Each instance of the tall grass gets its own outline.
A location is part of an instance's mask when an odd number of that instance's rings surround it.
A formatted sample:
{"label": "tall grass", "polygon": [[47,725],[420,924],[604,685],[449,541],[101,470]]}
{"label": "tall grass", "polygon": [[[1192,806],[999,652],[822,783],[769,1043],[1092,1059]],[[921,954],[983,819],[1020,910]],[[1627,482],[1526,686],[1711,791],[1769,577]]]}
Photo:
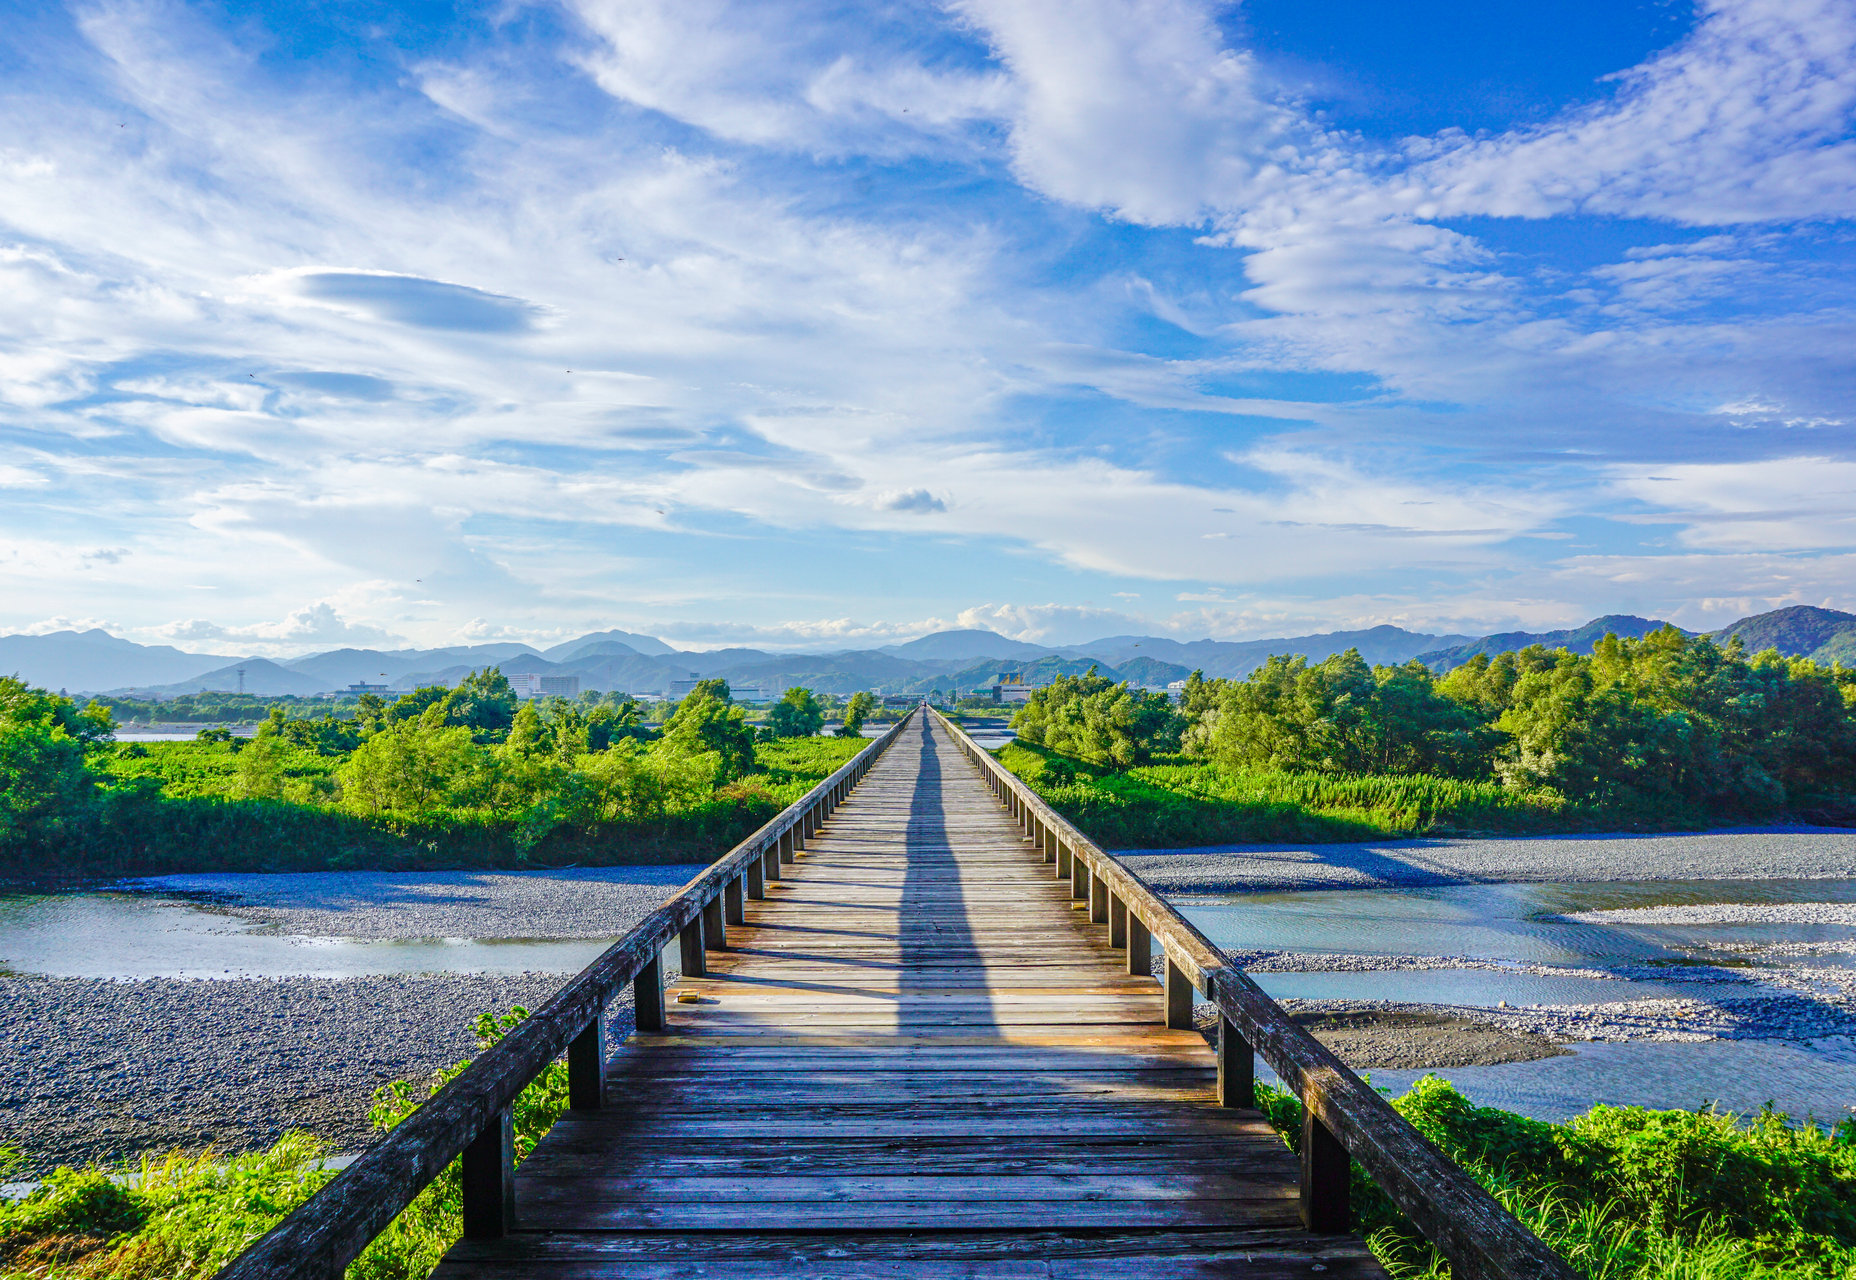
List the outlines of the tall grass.
{"label": "tall grass", "polygon": [[[1562,1126],[1472,1104],[1443,1079],[1426,1075],[1392,1105],[1582,1275],[1597,1280],[1848,1280],[1856,1275],[1856,1121],[1844,1120],[1832,1132],[1767,1109],[1755,1115],[1600,1106]],[[1395,1277],[1448,1277],[1449,1265],[1355,1164],[1352,1191],[1356,1214],[1371,1249]],[[1281,1090],[1258,1085],[1257,1104],[1292,1149],[1300,1144],[1300,1102]]]}
{"label": "tall grass", "polygon": [[1174,760],[1116,772],[1063,756],[1042,746],[1017,742],[997,750],[1000,761],[1091,838],[1111,848],[1162,848],[1249,842],[1342,842],[1400,837],[1517,834],[1690,825],[1698,816],[1679,812],[1657,815],[1574,804],[1552,791],[1513,791],[1496,782],[1455,780],[1427,775],[1340,776],[1267,770],[1236,771],[1209,764]]}

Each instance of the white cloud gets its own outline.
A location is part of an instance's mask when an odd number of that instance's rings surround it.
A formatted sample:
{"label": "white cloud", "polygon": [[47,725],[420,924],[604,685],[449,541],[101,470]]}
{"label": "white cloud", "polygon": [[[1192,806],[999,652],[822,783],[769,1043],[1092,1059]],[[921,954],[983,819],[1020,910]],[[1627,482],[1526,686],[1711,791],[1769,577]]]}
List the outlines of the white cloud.
{"label": "white cloud", "polygon": [[1615,484],[1624,492],[1664,513],[1654,518],[1684,525],[1679,540],[1688,547],[1738,551],[1769,551],[1856,547],[1856,462],[1824,457],[1794,457],[1732,464],[1691,463],[1659,465],[1652,476],[1635,470],[1618,473]]}
{"label": "white cloud", "polygon": [[206,619],[179,620],[145,630],[165,643],[238,642],[258,654],[285,655],[314,650],[343,647],[405,646],[405,638],[380,627],[344,619],[330,602],[320,601],[294,611],[281,620],[229,627]]}

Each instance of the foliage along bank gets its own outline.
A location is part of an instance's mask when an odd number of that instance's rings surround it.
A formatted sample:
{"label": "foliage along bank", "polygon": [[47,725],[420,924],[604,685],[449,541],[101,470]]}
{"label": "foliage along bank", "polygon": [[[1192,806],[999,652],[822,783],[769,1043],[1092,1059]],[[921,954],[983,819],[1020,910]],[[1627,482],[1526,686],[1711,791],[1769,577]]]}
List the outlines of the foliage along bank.
{"label": "foliage along bank", "polygon": [[1791,819],[1856,824],[1856,671],[1713,642],[1668,628],[1638,640],[1607,636],[1589,656],[1535,646],[1492,658],[1481,654],[1439,679],[1420,664],[1370,667],[1352,650],[1317,663],[1277,655],[1245,680],[1188,679],[1179,703],[1089,674],[1038,689],[1012,719],[1022,745],[1001,757],[1096,839],[1124,847],[1157,847],[1238,840],[1347,840],[1426,832],[1492,833],[1661,827]]}
{"label": "foliage along bank", "polygon": [[115,743],[108,710],[0,678],[0,874],[34,879],[186,871],[554,865],[707,860],[736,842],[835,770],[863,745],[853,729],[842,738],[785,736],[822,715],[807,690],[788,691],[786,720],[763,728],[751,725],[722,680],[701,682],[657,731],[630,699],[587,706],[556,699],[520,704],[497,669],[473,674],[454,689],[425,687],[391,701],[365,694],[352,717],[291,718],[278,706],[249,741],[209,729],[192,742]]}

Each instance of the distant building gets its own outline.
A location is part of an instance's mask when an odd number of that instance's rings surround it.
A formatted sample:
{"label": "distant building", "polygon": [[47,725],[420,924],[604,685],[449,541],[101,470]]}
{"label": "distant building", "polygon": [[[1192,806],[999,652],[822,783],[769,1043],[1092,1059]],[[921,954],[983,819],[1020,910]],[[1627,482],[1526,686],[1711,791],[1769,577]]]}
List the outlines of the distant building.
{"label": "distant building", "polygon": [[669,691],[669,698],[674,701],[680,701],[695,689],[702,679],[698,672],[691,672],[689,680],[674,680],[670,682]]}
{"label": "distant building", "polygon": [[576,698],[580,691],[580,677],[576,675],[551,675],[530,672],[507,674],[506,678],[519,699],[525,700],[541,697],[559,696],[569,698]]}
{"label": "distant building", "polygon": [[771,700],[772,696],[771,690],[764,686],[750,684],[736,685],[730,684],[731,695],[736,702],[762,702]]}
{"label": "distant building", "polygon": [[991,696],[995,704],[1022,704],[1028,702],[1035,685],[1025,682],[1021,672],[1001,672],[991,687]]}
{"label": "distant building", "polygon": [[919,705],[923,700],[923,695],[917,694],[904,694],[900,695],[885,695],[882,699],[882,705],[886,708],[909,708]]}
{"label": "distant building", "polygon": [[390,691],[390,686],[386,684],[370,684],[362,682],[349,685],[345,692],[353,695],[370,694],[384,695]]}

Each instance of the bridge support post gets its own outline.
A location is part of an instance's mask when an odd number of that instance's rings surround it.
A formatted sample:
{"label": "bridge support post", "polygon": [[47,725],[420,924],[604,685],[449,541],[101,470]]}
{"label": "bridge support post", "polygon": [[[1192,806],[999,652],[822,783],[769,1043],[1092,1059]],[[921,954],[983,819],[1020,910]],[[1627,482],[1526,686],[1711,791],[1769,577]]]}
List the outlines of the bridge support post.
{"label": "bridge support post", "polygon": [[702,941],[704,949],[727,950],[726,926],[723,895],[718,893],[707,901],[702,908]]}
{"label": "bridge support post", "polygon": [[463,1151],[461,1157],[461,1176],[463,1236],[468,1239],[495,1239],[505,1237],[514,1227],[514,1154],[512,1110],[506,1107],[491,1118],[484,1129]]}
{"label": "bridge support post", "polygon": [[1108,920],[1110,935],[1110,946],[1120,948],[1127,946],[1129,914],[1124,900],[1110,891],[1108,909]]}
{"label": "bridge support post", "polygon": [[1090,919],[1092,923],[1104,924],[1108,922],[1109,914],[1108,900],[1109,890],[1107,882],[1092,871],[1090,877],[1089,893],[1090,897]]}
{"label": "bridge support post", "polygon": [[1151,954],[1152,950],[1151,933],[1143,921],[1130,910],[1127,914],[1127,970],[1130,975],[1151,977]]}
{"label": "bridge support post", "polygon": [[765,898],[765,887],[766,869],[764,855],[752,859],[748,862],[745,875],[745,889],[746,897],[751,900],[761,900]]}
{"label": "bridge support post", "polygon": [[1348,1231],[1350,1224],[1350,1157],[1342,1144],[1305,1104],[1301,1146],[1301,1217],[1306,1228],[1313,1234],[1336,1234]]}
{"label": "bridge support post", "polygon": [[569,1084],[569,1107],[577,1111],[599,1110],[603,1103],[603,1070],[606,1056],[604,1010],[602,1006],[586,1029],[569,1042],[567,1057]]}
{"label": "bridge support post", "polygon": [[1183,971],[1170,958],[1166,961],[1165,978],[1165,989],[1166,1025],[1169,1029],[1194,1029],[1193,1013],[1196,992]]}
{"label": "bridge support post", "polygon": [[1251,1108],[1255,1106],[1255,1072],[1254,1049],[1228,1018],[1221,1017],[1218,1047],[1218,1093],[1220,1104],[1225,1107]]}
{"label": "bridge support post", "polygon": [[635,1026],[639,1032],[661,1032],[665,1025],[663,963],[661,949],[639,972],[633,979]]}
{"label": "bridge support post", "polygon": [[745,924],[744,901],[745,877],[737,877],[730,880],[724,887],[723,895],[725,922],[732,925],[741,925]]}
{"label": "bridge support post", "polygon": [[697,977],[706,975],[706,965],[702,916],[700,915],[681,930],[679,935],[681,970],[684,977]]}

